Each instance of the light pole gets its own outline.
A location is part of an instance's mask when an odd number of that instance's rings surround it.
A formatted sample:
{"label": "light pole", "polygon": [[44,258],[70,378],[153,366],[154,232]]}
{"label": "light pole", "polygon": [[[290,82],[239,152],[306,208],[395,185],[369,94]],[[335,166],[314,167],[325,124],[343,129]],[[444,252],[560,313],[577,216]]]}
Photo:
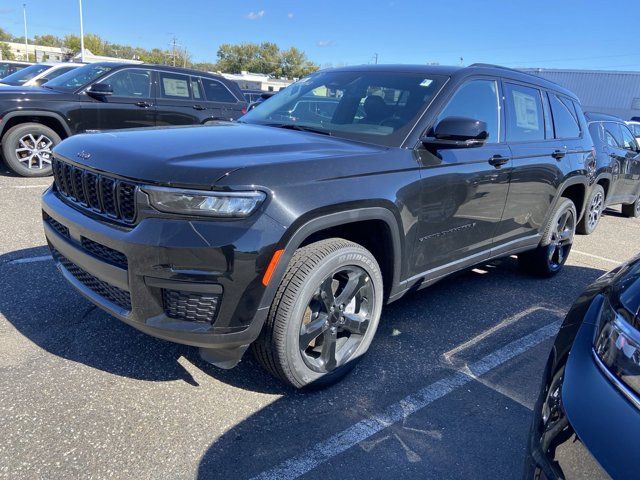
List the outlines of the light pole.
{"label": "light pole", "polygon": [[80,27],[80,59],[83,64],[85,60],[84,51],[84,42],[83,23],[82,4],[82,0],[78,0],[79,4]]}
{"label": "light pole", "polygon": [[26,60],[27,61],[29,60],[28,49],[27,25],[26,14],[26,4],[23,3],[23,10],[24,30],[25,54]]}

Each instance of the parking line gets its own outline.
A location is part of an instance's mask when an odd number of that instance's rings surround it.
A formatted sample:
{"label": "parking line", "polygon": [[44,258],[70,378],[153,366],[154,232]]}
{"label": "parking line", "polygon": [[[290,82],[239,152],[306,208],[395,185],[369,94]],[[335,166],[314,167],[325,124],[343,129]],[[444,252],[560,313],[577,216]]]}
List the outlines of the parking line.
{"label": "parking line", "polygon": [[363,420],[312,447],[303,454],[289,459],[269,470],[265,471],[252,478],[259,480],[295,479],[388,427],[406,418],[481,376],[548,339],[555,336],[562,322],[556,321],[506,345],[481,359],[446,377],[429,385],[393,404],[379,414]]}
{"label": "parking line", "polygon": [[620,265],[623,261],[618,261],[604,257],[584,252],[577,250],[573,249],[572,248],[571,253],[577,253],[577,254],[589,257],[603,261],[611,263],[616,265]]}
{"label": "parking line", "polygon": [[46,255],[42,256],[32,257],[21,258],[13,260],[7,262],[5,263],[9,265],[12,264],[21,264],[38,262],[43,261],[52,260],[52,256],[50,255]]}

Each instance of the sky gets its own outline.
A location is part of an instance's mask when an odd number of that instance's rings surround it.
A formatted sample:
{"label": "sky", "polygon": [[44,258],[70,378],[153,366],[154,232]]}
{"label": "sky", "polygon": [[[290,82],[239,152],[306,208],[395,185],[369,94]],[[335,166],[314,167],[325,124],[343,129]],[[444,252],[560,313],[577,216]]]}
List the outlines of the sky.
{"label": "sky", "polygon": [[[85,33],[95,33],[111,42],[151,48],[168,48],[174,34],[179,44],[191,51],[193,61],[215,61],[218,46],[223,43],[272,41],[284,48],[295,46],[303,50],[311,60],[322,66],[374,63],[376,55],[379,63],[434,63],[453,65],[487,62],[512,67],[568,68],[622,70],[640,70],[640,50],[637,39],[639,13],[638,0],[451,0],[447,1],[409,0],[289,0],[267,1],[241,0],[231,1],[199,0],[83,0]],[[3,0],[0,4],[0,26],[15,35],[23,35],[22,3],[26,3],[28,35],[51,33],[60,36],[79,33],[78,0]]]}

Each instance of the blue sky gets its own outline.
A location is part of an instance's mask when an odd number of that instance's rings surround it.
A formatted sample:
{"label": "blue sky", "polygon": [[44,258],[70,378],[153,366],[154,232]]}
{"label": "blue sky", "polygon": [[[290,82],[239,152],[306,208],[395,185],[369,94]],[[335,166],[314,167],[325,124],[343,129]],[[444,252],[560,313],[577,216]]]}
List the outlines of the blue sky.
{"label": "blue sky", "polygon": [[[85,32],[96,33],[112,42],[167,49],[172,35],[176,35],[179,43],[191,51],[195,61],[215,61],[218,44],[226,43],[273,41],[282,47],[296,46],[304,50],[312,60],[321,65],[361,64],[372,62],[374,54],[378,54],[380,63],[426,63],[454,64],[480,62],[497,63],[512,67],[523,66],[535,67],[640,70],[640,50],[637,38],[640,10],[637,0],[502,0],[455,0],[451,1],[387,0],[322,0],[238,1],[188,0],[180,2],[168,0],[84,0]],[[78,32],[77,0],[3,0],[0,9],[0,26],[17,35],[22,35],[22,2],[27,4],[29,35],[49,33],[60,35]]]}

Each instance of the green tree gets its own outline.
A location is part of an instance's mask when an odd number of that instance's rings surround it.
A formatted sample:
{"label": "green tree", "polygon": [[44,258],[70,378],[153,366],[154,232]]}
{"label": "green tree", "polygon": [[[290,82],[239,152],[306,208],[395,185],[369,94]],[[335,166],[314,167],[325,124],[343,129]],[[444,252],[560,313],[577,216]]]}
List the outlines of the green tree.
{"label": "green tree", "polygon": [[71,34],[67,34],[63,39],[63,46],[71,51],[72,55],[80,52],[80,37],[76,35]]}
{"label": "green tree", "polygon": [[56,36],[49,34],[43,35],[35,35],[33,40],[36,45],[55,47],[62,47],[64,44],[63,40]]}
{"label": "green tree", "polygon": [[15,60],[15,57],[8,44],[3,42],[0,42],[0,50],[1,58],[4,60]]}
{"label": "green tree", "polygon": [[276,76],[300,77],[318,69],[317,65],[309,61],[304,52],[294,47],[282,52],[276,44],[269,42],[264,42],[260,44],[251,43],[235,44],[221,44],[217,53],[217,70],[230,73],[239,73],[243,71],[248,71]]}
{"label": "green tree", "polygon": [[13,37],[13,36],[4,30],[5,29],[0,28],[0,41],[5,42],[7,42],[12,41]]}

